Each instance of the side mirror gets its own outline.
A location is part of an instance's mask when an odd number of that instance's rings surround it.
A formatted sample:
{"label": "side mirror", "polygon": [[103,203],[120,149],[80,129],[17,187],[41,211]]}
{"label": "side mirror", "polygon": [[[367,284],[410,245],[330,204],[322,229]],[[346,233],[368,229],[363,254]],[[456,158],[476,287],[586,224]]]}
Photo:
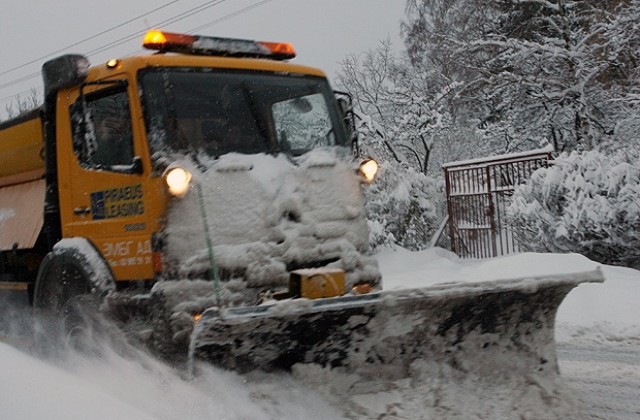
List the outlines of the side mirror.
{"label": "side mirror", "polygon": [[55,58],[44,63],[42,67],[42,72],[45,88],[45,94],[47,97],[52,93],[60,89],[82,83],[86,78],[90,64],[88,60],[85,56],[74,54],[69,54]]}
{"label": "side mirror", "polygon": [[353,109],[352,105],[346,98],[342,97],[337,97],[338,105],[342,114],[345,118],[351,113]]}
{"label": "side mirror", "polygon": [[355,116],[352,97],[349,93],[337,91],[333,91],[335,96],[344,122],[348,137],[352,144],[353,149],[357,154],[358,146],[357,147],[358,140],[358,133],[356,129]]}

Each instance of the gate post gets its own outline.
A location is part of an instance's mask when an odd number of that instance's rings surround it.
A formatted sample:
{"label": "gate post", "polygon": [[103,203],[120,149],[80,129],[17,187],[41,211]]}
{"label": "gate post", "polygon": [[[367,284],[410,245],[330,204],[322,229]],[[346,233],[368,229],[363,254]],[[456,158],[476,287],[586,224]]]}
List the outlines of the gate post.
{"label": "gate post", "polygon": [[497,256],[497,245],[496,241],[497,231],[497,226],[495,218],[495,206],[492,186],[491,169],[492,165],[487,165],[486,168],[487,197],[488,199],[487,216],[489,220],[491,236],[492,257]]}
{"label": "gate post", "polygon": [[451,251],[457,254],[456,247],[455,226],[455,222],[452,222],[452,220],[457,220],[454,215],[454,207],[452,202],[451,193],[451,188],[450,173],[447,167],[444,167],[445,183],[446,198],[447,204],[447,209],[449,217],[449,232],[451,243]]}

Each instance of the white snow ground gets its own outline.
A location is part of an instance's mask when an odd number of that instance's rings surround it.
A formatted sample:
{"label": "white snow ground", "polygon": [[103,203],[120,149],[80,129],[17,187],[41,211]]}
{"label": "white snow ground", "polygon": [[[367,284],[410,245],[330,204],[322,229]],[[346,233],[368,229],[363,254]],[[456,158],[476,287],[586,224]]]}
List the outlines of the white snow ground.
{"label": "white snow ground", "polygon": [[[509,383],[488,386],[481,378],[459,378],[455,392],[447,392],[447,384],[436,378],[422,378],[424,383],[416,384],[409,379],[378,387],[345,375],[339,375],[311,366],[298,369],[292,375],[258,374],[242,376],[207,366],[194,381],[185,381],[178,372],[143,354],[129,352],[127,356],[105,349],[103,357],[90,359],[72,353],[54,361],[43,361],[7,344],[0,343],[0,419],[10,420],[39,419],[157,419],[304,419],[374,418],[397,419],[452,418],[470,419],[477,418],[640,418],[640,403],[636,397],[640,385],[640,326],[637,321],[640,310],[640,271],[604,265],[605,284],[582,284],[565,299],[558,314],[557,338],[563,382],[556,384],[538,383],[534,377],[526,387],[512,388]],[[378,257],[387,289],[416,287],[443,282],[488,280],[590,270],[599,265],[579,255],[523,254],[489,260],[461,261],[444,250],[434,249],[416,253],[399,249],[380,253]]]}

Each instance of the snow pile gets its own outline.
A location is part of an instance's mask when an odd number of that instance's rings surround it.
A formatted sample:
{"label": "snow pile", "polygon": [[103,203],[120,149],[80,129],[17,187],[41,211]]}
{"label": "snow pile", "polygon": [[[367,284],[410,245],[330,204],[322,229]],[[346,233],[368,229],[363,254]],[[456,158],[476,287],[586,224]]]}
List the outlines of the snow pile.
{"label": "snow pile", "polygon": [[551,167],[540,169],[534,173],[530,181],[516,190],[510,207],[511,223],[523,248],[530,251],[567,252],[576,252],[603,263],[637,267],[640,257],[640,170],[635,163],[638,159],[623,152],[610,155],[605,155],[597,151],[561,155]]}
{"label": "snow pile", "polygon": [[[96,420],[120,418],[151,420],[153,417],[136,408],[134,404],[128,404],[117,397],[103,391],[99,387],[93,386],[91,381],[86,381],[74,374],[29,356],[4,344],[0,344],[0,353],[3,361],[0,365],[0,373],[3,378],[0,387],[2,395],[28,395],[33,396],[28,398],[3,398],[0,407],[0,416],[4,419],[44,419],[53,420],[90,418]],[[35,395],[36,401],[32,400]]]}
{"label": "snow pile", "polygon": [[0,384],[0,391],[5,397],[0,405],[0,417],[4,420],[39,419],[56,420],[82,419],[103,420],[123,419],[132,420],[180,420],[191,419],[268,420],[272,419],[295,420],[308,417],[308,412],[313,412],[313,419],[331,420],[342,418],[338,409],[327,406],[326,401],[294,383],[290,377],[250,378],[202,365],[200,377],[188,382],[180,372],[138,352],[125,354],[116,351],[107,343],[103,343],[103,355],[91,358],[69,351],[65,358],[44,362],[0,342],[0,374],[4,380]]}
{"label": "snow pile", "polygon": [[470,375],[446,365],[435,365],[427,361],[414,363],[411,377],[392,381],[384,381],[363,378],[357,375],[350,375],[312,365],[297,365],[292,374],[296,380],[313,389],[343,411],[347,418],[358,419],[501,419],[514,418],[537,419],[570,419],[578,410],[572,395],[566,391],[563,381],[559,379],[542,379],[535,376],[500,378]]}
{"label": "snow pile", "polygon": [[166,234],[166,262],[172,272],[167,278],[208,278],[207,274],[211,267],[198,188],[201,189],[204,211],[213,248],[213,259],[225,286],[225,295],[234,304],[255,304],[256,294],[265,290],[283,288],[288,284],[288,272],[296,269],[326,266],[345,270],[347,287],[363,281],[377,284],[380,277],[375,259],[368,255],[368,234],[360,185],[352,167],[344,163],[337,152],[330,150],[315,150],[292,161],[285,156],[228,154],[216,160],[201,158],[198,166],[188,161],[179,163],[193,173],[196,186],[183,198],[173,202],[169,210]]}

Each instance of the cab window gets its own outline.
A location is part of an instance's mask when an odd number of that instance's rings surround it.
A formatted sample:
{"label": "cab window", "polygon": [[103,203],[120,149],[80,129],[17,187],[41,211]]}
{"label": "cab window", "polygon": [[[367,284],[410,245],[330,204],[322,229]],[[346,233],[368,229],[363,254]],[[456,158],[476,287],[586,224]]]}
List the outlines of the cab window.
{"label": "cab window", "polygon": [[283,150],[291,151],[296,154],[312,149],[336,144],[335,134],[324,96],[320,93],[301,96],[274,103],[272,107],[273,118],[278,143]]}
{"label": "cab window", "polygon": [[81,165],[87,168],[110,170],[116,170],[118,166],[131,164],[134,156],[133,143],[133,134],[128,97],[125,90],[110,91],[81,97],[71,108],[71,115],[73,134],[73,144],[75,153]]}

